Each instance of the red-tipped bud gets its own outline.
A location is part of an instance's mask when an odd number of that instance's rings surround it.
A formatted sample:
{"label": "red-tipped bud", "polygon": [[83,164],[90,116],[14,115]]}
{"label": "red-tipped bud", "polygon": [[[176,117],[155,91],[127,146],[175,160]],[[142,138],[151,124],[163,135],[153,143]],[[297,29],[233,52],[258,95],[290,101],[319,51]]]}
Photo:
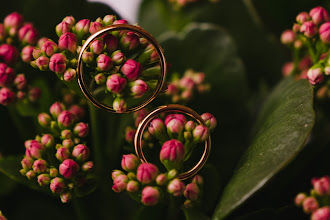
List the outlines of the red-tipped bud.
{"label": "red-tipped bud", "polygon": [[65,110],[65,107],[63,103],[59,102],[56,102],[52,104],[50,108],[50,112],[53,117],[53,118],[57,118],[61,113],[61,112]]}
{"label": "red-tipped bud", "polygon": [[292,30],[288,29],[289,30],[286,30],[282,33],[281,38],[281,42],[284,44],[292,44],[294,41],[296,37],[296,35]]}
{"label": "red-tipped bud", "polygon": [[12,65],[16,63],[19,56],[19,54],[18,50],[14,46],[7,44],[3,44],[1,45],[0,46],[0,60],[9,65]]}
{"label": "red-tipped bud", "polygon": [[195,129],[196,125],[194,121],[188,121],[185,125],[185,130],[189,131],[193,131]]}
{"label": "red-tipped bud", "polygon": [[139,63],[134,60],[130,59],[128,59],[125,63],[120,69],[122,73],[126,76],[129,81],[133,81],[137,79],[140,75],[142,71],[142,67],[140,63]]}
{"label": "red-tipped bud", "polygon": [[28,151],[29,150],[31,156],[36,159],[41,158],[42,153],[45,151],[45,147],[37,141],[36,140],[32,140],[29,145]]}
{"label": "red-tipped bud", "polygon": [[175,139],[171,139],[173,140],[166,141],[163,145],[160,152],[160,159],[161,161],[167,169],[167,170],[176,169],[178,170],[179,169],[184,158],[185,148],[184,150],[184,145],[179,141]]}
{"label": "red-tipped bud", "polygon": [[160,118],[156,118],[151,121],[149,125],[148,130],[150,133],[150,134],[154,136],[158,139],[164,141],[168,139],[164,122]]}
{"label": "red-tipped bud", "polygon": [[140,162],[136,156],[132,154],[122,155],[121,165],[124,170],[129,172],[131,171],[135,171],[140,163]]}
{"label": "red-tipped bud", "polygon": [[126,189],[128,192],[134,192],[138,191],[139,187],[139,183],[136,181],[132,180],[128,182]]}
{"label": "red-tipped bud", "polygon": [[80,137],[83,138],[87,136],[89,131],[89,129],[88,124],[81,122],[77,124],[76,124],[74,128],[74,134],[75,134]]}
{"label": "red-tipped bud", "polygon": [[325,176],[321,178],[313,178],[312,181],[313,187],[315,191],[318,195],[323,196],[330,195],[330,178],[329,176]]}
{"label": "red-tipped bud", "polygon": [[64,77],[63,75],[64,82],[65,81],[69,82],[75,79],[76,77],[76,71],[77,70],[71,68],[67,69],[64,73]]}
{"label": "red-tipped bud", "polygon": [[34,61],[33,53],[32,55],[34,48],[34,47],[29,45],[27,46],[26,46],[22,49],[21,53],[21,57],[23,62],[28,63],[32,61],[33,59]]}
{"label": "red-tipped bud", "polygon": [[295,197],[294,202],[296,206],[302,206],[303,201],[307,198],[307,195],[304,193],[300,193]]}
{"label": "red-tipped bud", "polygon": [[200,191],[197,185],[198,184],[192,183],[191,183],[187,185],[184,191],[184,196],[188,199],[192,201],[196,201],[198,199]]}
{"label": "red-tipped bud", "polygon": [[24,74],[18,74],[15,79],[14,82],[15,85],[18,90],[21,90],[25,88],[27,84],[27,81]]}
{"label": "red-tipped bud", "polygon": [[306,21],[310,20],[310,16],[309,15],[307,12],[302,12],[298,14],[296,18],[296,21],[301,24],[305,22]]}
{"label": "red-tipped bud", "polygon": [[61,147],[59,148],[58,148],[56,153],[55,155],[58,160],[62,162],[63,161],[66,159],[68,159],[70,156],[70,152],[68,148],[66,147]]}
{"label": "red-tipped bud", "polygon": [[85,112],[84,108],[78,105],[72,105],[69,110],[74,116],[76,120],[82,120],[80,119],[84,118],[86,112]]}
{"label": "red-tipped bud", "polygon": [[157,185],[162,186],[163,185],[167,182],[167,178],[165,174],[160,174],[156,177],[156,181]]}
{"label": "red-tipped bud", "polygon": [[142,194],[141,201],[144,205],[152,206],[157,204],[159,200],[160,196],[160,192],[159,191],[156,187],[147,186],[142,190]]}
{"label": "red-tipped bud", "polygon": [[67,22],[63,21],[57,25],[55,29],[56,31],[57,36],[59,37],[63,34],[71,31],[72,29],[72,24],[71,24]]}
{"label": "red-tipped bud", "polygon": [[48,70],[49,66],[49,58],[45,56],[41,56],[36,59],[36,64],[38,68],[42,71]]}
{"label": "red-tipped bud", "polygon": [[74,115],[69,111],[66,110],[62,111],[60,115],[58,117],[58,121],[59,125],[63,126],[64,127],[70,127],[74,122]]}
{"label": "red-tipped bud", "polygon": [[104,48],[104,42],[100,40],[95,40],[91,43],[90,47],[90,51],[94,53],[95,54],[101,54]]}
{"label": "red-tipped bud", "polygon": [[147,84],[142,80],[140,79],[139,79],[135,80],[135,81],[131,83],[131,93],[134,98],[141,98],[148,90],[149,89]]}
{"label": "red-tipped bud", "polygon": [[308,21],[304,22],[301,26],[300,30],[306,37],[311,38],[315,36],[318,30],[316,25],[311,21]]}
{"label": "red-tipped bud", "polygon": [[72,194],[69,192],[64,192],[60,194],[61,201],[62,203],[66,203],[70,202],[72,198]]}
{"label": "red-tipped bud", "polygon": [[102,23],[98,22],[91,22],[89,29],[90,34],[93,34],[97,32],[102,29],[103,26]]}
{"label": "red-tipped bud", "polygon": [[60,174],[66,178],[69,179],[73,178],[77,173],[79,170],[79,166],[76,162],[71,159],[66,159],[60,164],[59,169]]}
{"label": "red-tipped bud", "polygon": [[48,164],[45,160],[41,159],[38,159],[34,161],[33,166],[33,171],[36,173],[45,173],[47,169]]}
{"label": "red-tipped bud", "polygon": [[312,19],[313,22],[317,25],[318,25],[325,22],[329,21],[330,18],[328,13],[326,9],[320,6],[316,7],[310,10],[309,14]]}
{"label": "red-tipped bud", "polygon": [[82,59],[84,63],[89,64],[93,62],[94,57],[93,53],[92,53],[85,51],[82,56]]}
{"label": "red-tipped bud", "polygon": [[5,87],[0,89],[0,104],[5,105],[5,106],[10,104],[14,101],[16,97],[14,92],[12,92],[9,88],[5,88]]}
{"label": "red-tipped bud", "polygon": [[111,54],[111,58],[114,64],[115,65],[119,65],[123,64],[126,60],[126,58],[124,54],[119,50],[116,51]]}
{"label": "red-tipped bud", "polygon": [[40,57],[43,53],[42,53],[41,49],[37,48],[34,48],[32,54],[34,59],[36,59]]}
{"label": "red-tipped bud", "polygon": [[38,120],[39,124],[43,127],[49,127],[52,120],[52,118],[46,113],[40,113],[38,116]]}
{"label": "red-tipped bud", "polygon": [[126,111],[127,109],[127,104],[124,99],[120,98],[116,98],[113,103],[113,109],[117,112],[122,113]]}
{"label": "red-tipped bud", "polygon": [[117,38],[111,34],[107,34],[103,36],[103,41],[105,42],[106,46],[106,48],[109,52],[110,53],[116,50],[117,50],[119,42]]}
{"label": "red-tipped bud", "polygon": [[74,34],[70,32],[69,32],[62,34],[58,41],[58,46],[60,50],[67,50],[74,54],[76,52],[77,44],[77,36]]}
{"label": "red-tipped bud", "polygon": [[143,184],[148,184],[155,180],[156,177],[158,173],[158,169],[154,164],[148,163],[143,163],[141,164],[140,164],[137,170],[137,175],[136,175],[139,182],[140,182]]}
{"label": "red-tipped bud", "polygon": [[320,208],[313,212],[311,216],[311,220],[329,220],[330,218],[330,206],[327,206]]}
{"label": "red-tipped bud", "polygon": [[56,52],[58,47],[56,43],[50,40],[48,40],[44,42],[41,48],[41,50],[46,56],[50,57]]}
{"label": "red-tipped bud", "polygon": [[15,73],[14,69],[13,69],[9,67],[5,64],[4,63],[0,63],[0,86],[4,86],[2,87],[8,86],[12,83],[15,77]]}
{"label": "red-tipped bud", "polygon": [[85,162],[82,166],[82,171],[86,172],[90,172],[94,167],[94,165],[93,161],[89,161]]}
{"label": "red-tipped bud", "polygon": [[51,148],[55,146],[55,140],[53,136],[49,134],[46,134],[42,136],[41,140],[41,144],[45,146],[47,148]]}
{"label": "red-tipped bud", "polygon": [[38,41],[39,35],[39,34],[37,30],[32,24],[28,23],[24,25],[19,29],[18,36],[19,39],[22,43],[27,44],[33,45],[34,44]]}
{"label": "red-tipped bud", "polygon": [[128,179],[126,175],[121,175],[117,176],[114,180],[114,184],[112,188],[115,192],[121,192],[125,190],[127,186]]}
{"label": "red-tipped bud", "polygon": [[138,47],[140,41],[137,35],[133,32],[128,32],[121,37],[120,42],[121,48],[126,51],[132,50]]}
{"label": "red-tipped bud", "polygon": [[130,127],[127,127],[126,129],[126,133],[125,138],[128,143],[133,143],[134,138],[136,131],[136,130]]}
{"label": "red-tipped bud", "polygon": [[114,15],[107,15],[103,18],[103,22],[105,26],[108,26],[113,24],[116,19],[116,16]]}
{"label": "red-tipped bud", "polygon": [[167,191],[174,196],[178,196],[182,195],[183,191],[184,193],[185,187],[185,186],[183,182],[178,179],[172,179],[174,180],[170,181],[167,187]]}
{"label": "red-tipped bud", "polygon": [[41,89],[37,87],[33,87],[29,89],[28,94],[28,98],[31,102],[35,102],[40,98],[41,94]]}
{"label": "red-tipped bud", "polygon": [[49,174],[47,174],[43,173],[45,174],[40,174],[37,179],[38,182],[40,186],[45,186],[50,184],[50,182],[51,178]]}
{"label": "red-tipped bud", "polygon": [[64,73],[66,69],[66,65],[67,61],[66,57],[63,54],[59,53],[55,53],[57,54],[53,54],[51,58],[50,57],[49,68],[50,70],[56,73]]}
{"label": "red-tipped bud", "polygon": [[198,185],[203,185],[204,181],[202,176],[198,175],[197,175],[193,177],[192,182],[192,183],[196,183]]}
{"label": "red-tipped bud", "polygon": [[87,160],[90,154],[90,151],[88,147],[82,144],[77,144],[79,145],[75,146],[72,152],[72,155],[77,161],[82,162]]}
{"label": "red-tipped bud", "polygon": [[107,80],[106,75],[104,73],[101,73],[97,74],[94,78],[95,82],[99,85],[101,85],[105,84],[106,80]]}
{"label": "red-tipped bud", "polygon": [[6,29],[13,28],[19,28],[22,24],[23,26],[24,20],[24,19],[22,15],[16,12],[14,12],[10,14],[5,17],[4,21],[4,25]]}
{"label": "red-tipped bud", "polygon": [[50,167],[49,172],[50,177],[54,178],[58,176],[58,170],[55,168],[51,168]]}
{"label": "red-tipped bud", "polygon": [[309,214],[313,212],[319,208],[319,205],[317,201],[314,197],[308,197],[306,198],[305,198],[302,204],[304,212],[307,214]]}
{"label": "red-tipped bud", "polygon": [[21,164],[23,169],[26,170],[26,171],[31,169],[34,161],[30,158],[26,157],[22,159]]}
{"label": "red-tipped bud", "polygon": [[62,141],[62,146],[68,148],[70,148],[74,146],[74,143],[72,139],[66,139]]}
{"label": "red-tipped bud", "polygon": [[118,176],[123,175],[125,174],[120,170],[113,170],[112,175],[112,179],[115,180]]}
{"label": "red-tipped bud", "polygon": [[323,81],[324,77],[323,76],[323,72],[321,68],[322,67],[318,67],[314,68],[313,67],[309,69],[307,73],[307,78],[308,76],[309,82],[313,85],[314,85]]}
{"label": "red-tipped bud", "polygon": [[100,54],[97,58],[96,60],[97,64],[97,69],[100,71],[106,71],[112,68],[113,67],[113,63],[110,57],[105,55],[106,54]]}
{"label": "red-tipped bud", "polygon": [[39,39],[37,43],[37,47],[40,48],[41,48],[44,43],[49,40],[50,40],[50,39],[46,37],[43,37]]}
{"label": "red-tipped bud", "polygon": [[330,22],[325,22],[327,23],[322,24],[319,29],[320,39],[321,39],[323,43],[328,43],[326,44],[330,43]]}
{"label": "red-tipped bud", "polygon": [[53,193],[62,193],[66,187],[63,179],[58,177],[57,177],[53,179],[52,179],[50,183],[50,188]]}
{"label": "red-tipped bud", "polygon": [[174,133],[178,134],[183,131],[183,129],[187,121],[187,120],[184,115],[180,114],[169,114],[165,119],[165,124],[169,133]]}
{"label": "red-tipped bud", "polygon": [[125,87],[127,83],[126,79],[120,76],[120,74],[114,74],[109,76],[106,83],[107,89],[109,91],[117,94],[122,92]]}
{"label": "red-tipped bud", "polygon": [[89,34],[90,22],[91,21],[87,19],[83,19],[83,20],[78,21],[75,26],[74,31],[74,32],[80,40],[81,39],[85,37],[85,36]]}
{"label": "red-tipped bud", "polygon": [[211,131],[214,130],[217,125],[217,121],[215,117],[211,114],[209,113],[205,113],[201,115],[202,118],[206,124],[206,125]]}
{"label": "red-tipped bud", "polygon": [[30,180],[34,179],[36,177],[36,173],[32,170],[30,170],[26,173],[26,177]]}
{"label": "red-tipped bud", "polygon": [[74,17],[72,16],[67,16],[61,21],[66,22],[71,25],[75,25],[76,22]]}
{"label": "red-tipped bud", "polygon": [[207,128],[201,125],[197,125],[195,129],[194,128],[193,133],[194,141],[201,142],[206,140],[209,136],[209,132]]}
{"label": "red-tipped bud", "polygon": [[5,28],[3,24],[0,24],[0,42],[4,41],[4,39],[5,39],[7,34]]}

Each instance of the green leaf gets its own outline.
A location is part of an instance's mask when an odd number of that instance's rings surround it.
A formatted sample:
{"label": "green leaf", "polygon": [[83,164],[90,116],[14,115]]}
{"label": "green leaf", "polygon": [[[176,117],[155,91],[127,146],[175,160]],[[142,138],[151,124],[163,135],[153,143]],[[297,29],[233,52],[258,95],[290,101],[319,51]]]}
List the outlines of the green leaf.
{"label": "green leaf", "polygon": [[210,220],[210,218],[206,215],[198,210],[199,209],[193,208],[188,208],[190,209],[183,208],[183,211],[186,218],[186,220]]}
{"label": "green leaf", "polygon": [[91,176],[86,178],[86,182],[80,187],[75,187],[74,190],[74,194],[78,197],[83,197],[88,195],[93,192],[94,192],[97,187],[97,181],[95,177],[93,176]]}
{"label": "green leaf", "polygon": [[313,90],[310,84],[305,80],[296,81],[290,77],[282,81],[272,92],[264,104],[261,110],[256,124],[255,135],[249,147],[242,157],[241,162],[233,176],[223,191],[222,196],[214,214],[213,219],[223,219],[261,188],[276,174],[282,169],[298,154],[312,130],[315,118],[313,108]]}
{"label": "green leaf", "polygon": [[9,194],[15,189],[17,185],[16,182],[15,182],[3,174],[0,173],[0,196],[8,195]]}

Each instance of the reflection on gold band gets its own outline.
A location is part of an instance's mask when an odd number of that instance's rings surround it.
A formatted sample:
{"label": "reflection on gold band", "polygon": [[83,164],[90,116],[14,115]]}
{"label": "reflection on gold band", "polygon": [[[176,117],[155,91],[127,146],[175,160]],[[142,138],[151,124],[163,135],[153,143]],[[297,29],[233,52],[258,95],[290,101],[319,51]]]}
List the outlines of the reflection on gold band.
{"label": "reflection on gold band", "polygon": [[156,40],[147,32],[143,29],[139,27],[131,25],[125,24],[114,24],[116,25],[111,25],[104,28],[90,36],[85,42],[81,48],[78,56],[77,73],[78,83],[83,93],[89,101],[91,101],[95,106],[99,108],[110,112],[117,113],[112,107],[104,104],[96,100],[89,90],[84,80],[83,71],[83,67],[82,56],[84,52],[90,45],[94,40],[107,32],[114,31],[122,30],[126,30],[136,32],[140,35],[147,39],[154,47],[159,55],[160,61],[161,74],[160,74],[157,86],[152,96],[145,100],[137,106],[132,107],[127,109],[124,113],[128,113],[140,110],[146,106],[157,97],[157,96],[162,90],[165,82],[166,74],[166,63],[164,54],[162,49]]}
{"label": "reflection on gold band", "polygon": [[[204,121],[198,113],[189,108],[185,106],[174,104],[164,106],[160,106],[148,114],[140,123],[137,129],[134,140],[135,151],[142,163],[148,163],[143,153],[142,146],[142,139],[143,133],[146,128],[152,120],[162,113],[169,112],[173,111],[183,113],[193,118],[201,125],[206,126]],[[210,134],[208,138],[205,142],[204,151],[202,156],[198,163],[191,169],[189,171],[179,174],[178,178],[182,180],[188,179],[196,174],[203,167],[207,160],[210,153],[211,145],[211,139]]]}

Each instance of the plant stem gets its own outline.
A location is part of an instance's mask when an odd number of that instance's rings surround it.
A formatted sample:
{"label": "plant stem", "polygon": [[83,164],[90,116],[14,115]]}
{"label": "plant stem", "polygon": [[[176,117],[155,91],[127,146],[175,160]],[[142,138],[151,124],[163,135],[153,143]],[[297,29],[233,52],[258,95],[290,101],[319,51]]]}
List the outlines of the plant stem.
{"label": "plant stem", "polygon": [[24,118],[20,117],[17,112],[15,106],[8,106],[8,111],[12,120],[15,125],[15,126],[17,129],[19,134],[23,140],[26,140],[32,137],[31,134],[32,129],[25,129],[31,126],[24,126]]}
{"label": "plant stem", "polygon": [[82,202],[83,201],[79,200],[76,196],[73,196],[72,199],[72,203],[78,220],[87,220],[87,216],[85,210],[87,210],[83,207]]}

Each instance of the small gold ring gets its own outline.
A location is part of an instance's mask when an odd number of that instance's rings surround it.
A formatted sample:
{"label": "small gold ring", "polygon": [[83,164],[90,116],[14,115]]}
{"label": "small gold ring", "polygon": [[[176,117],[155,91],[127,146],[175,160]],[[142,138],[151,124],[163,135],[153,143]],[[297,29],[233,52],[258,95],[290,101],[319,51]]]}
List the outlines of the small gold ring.
{"label": "small gold ring", "polygon": [[94,98],[94,97],[87,87],[87,86],[84,80],[83,73],[83,67],[82,56],[85,50],[89,47],[93,40],[99,37],[103,34],[110,31],[127,30],[136,32],[145,38],[153,45],[157,52],[159,56],[160,60],[160,65],[161,73],[159,77],[157,86],[152,96],[151,96],[145,100],[140,104],[127,109],[124,113],[128,113],[137,111],[143,108],[156,98],[158,94],[162,91],[165,82],[166,76],[166,62],[164,54],[162,48],[152,35],[151,35],[143,29],[137,26],[130,25],[126,24],[115,24],[106,27],[100,30],[89,37],[85,42],[81,48],[78,58],[77,69],[77,73],[78,83],[83,93],[89,101],[90,101],[97,107],[104,110],[115,113],[120,113],[115,111],[112,106],[105,105]]}
{"label": "small gold ring", "polygon": [[[193,118],[201,125],[206,126],[204,121],[199,114],[194,111],[188,107],[176,104],[169,104],[171,105],[160,106],[151,112],[140,122],[135,135],[134,140],[135,151],[142,163],[148,163],[143,153],[142,146],[142,141],[143,133],[146,128],[152,120],[158,116],[159,114],[168,112],[173,111],[183,113]],[[205,142],[203,155],[197,164],[193,168],[186,172],[179,174],[178,177],[180,180],[184,180],[194,176],[205,164],[207,160],[210,153],[211,147],[211,139],[210,134]]]}

